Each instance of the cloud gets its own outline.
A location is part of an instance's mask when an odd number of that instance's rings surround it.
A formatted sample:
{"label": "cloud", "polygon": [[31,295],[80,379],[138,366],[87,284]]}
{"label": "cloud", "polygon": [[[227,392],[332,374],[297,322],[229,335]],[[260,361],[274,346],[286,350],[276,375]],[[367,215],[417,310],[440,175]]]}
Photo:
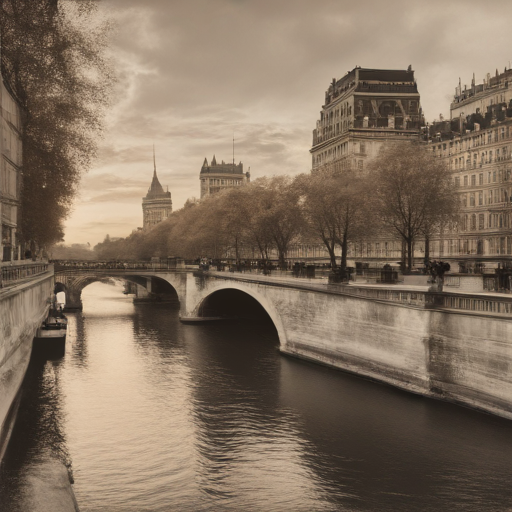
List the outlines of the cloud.
{"label": "cloud", "polygon": [[[125,236],[141,222],[141,200],[150,184],[153,171],[152,146],[156,147],[157,172],[162,185],[169,185],[175,209],[180,208],[189,196],[199,196],[199,172],[204,158],[232,159],[232,139],[235,134],[235,160],[243,162],[245,171],[250,167],[253,178],[264,175],[307,172],[311,164],[310,153],[313,130],[324,100],[324,94],[332,78],[339,78],[357,65],[364,67],[405,69],[410,63],[414,69],[426,118],[430,120],[442,113],[449,118],[449,103],[460,75],[463,83],[470,83],[474,71],[479,83],[485,74],[510,64],[510,39],[507,16],[493,14],[507,11],[508,1],[496,0],[491,11],[488,4],[458,0],[422,3],[402,0],[352,2],[333,0],[190,0],[104,0],[103,5],[117,21],[111,51],[119,76],[116,92],[116,103],[108,115],[108,130],[93,169],[83,180],[81,194],[65,233],[70,240],[82,242],[82,223],[89,224],[97,218],[97,236],[100,241],[111,224],[110,236],[124,236],[117,231],[124,224]],[[500,34],[485,39],[484,34]]]}

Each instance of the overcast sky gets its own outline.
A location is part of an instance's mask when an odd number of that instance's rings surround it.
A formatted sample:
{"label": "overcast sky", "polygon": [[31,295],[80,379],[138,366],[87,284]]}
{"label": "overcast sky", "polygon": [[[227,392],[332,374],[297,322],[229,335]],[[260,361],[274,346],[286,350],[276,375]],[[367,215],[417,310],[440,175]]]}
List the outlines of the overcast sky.
{"label": "overcast sky", "polygon": [[473,71],[479,84],[487,72],[503,71],[512,59],[509,1],[442,0],[416,1],[378,0],[102,0],[116,26],[112,39],[111,50],[119,78],[114,106],[108,114],[108,128],[93,168],[83,179],[81,191],[65,229],[65,244],[89,242],[93,246],[106,236],[125,237],[142,224],[141,202],[151,182],[153,170],[152,145],[156,147],[157,174],[162,185],[171,191],[174,210],[181,208],[188,197],[199,196],[199,172],[204,158],[231,161],[234,133],[236,162],[242,161],[252,178],[268,175],[309,172],[312,135],[331,78],[339,78],[355,67],[405,69],[412,64],[427,122],[442,114],[449,118],[449,105],[459,78],[469,86]]}

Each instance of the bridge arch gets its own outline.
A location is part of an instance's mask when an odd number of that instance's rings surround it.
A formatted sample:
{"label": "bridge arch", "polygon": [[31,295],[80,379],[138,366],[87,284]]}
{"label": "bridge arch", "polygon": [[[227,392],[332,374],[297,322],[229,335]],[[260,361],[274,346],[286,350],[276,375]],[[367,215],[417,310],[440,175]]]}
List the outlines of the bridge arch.
{"label": "bridge arch", "polygon": [[[206,318],[209,316],[217,316],[216,313],[225,313],[226,308],[229,308],[233,301],[237,301],[238,308],[232,313],[239,313],[241,308],[245,306],[252,306],[257,305],[269,318],[272,322],[277,332],[280,346],[285,346],[287,342],[286,332],[280,315],[272,302],[262,293],[252,288],[245,286],[241,283],[230,281],[221,284],[217,282],[216,285],[207,290],[205,295],[200,299],[189,316],[199,318]],[[244,297],[250,298],[252,302],[247,301]],[[231,297],[228,296],[229,292],[234,292]]]}
{"label": "bridge arch", "polygon": [[[98,271],[76,269],[71,271],[68,270],[55,272],[55,291],[64,291],[66,295],[66,310],[82,310],[82,304],[81,295],[84,288],[90,284],[97,282],[107,282],[113,279],[119,279],[136,284],[137,286],[147,290],[147,298],[156,296],[163,291],[172,292],[180,303],[182,298],[180,294],[181,289],[179,281],[175,283],[168,275],[163,276],[148,275],[144,272],[138,273],[133,273],[121,272],[117,269]],[[157,291],[153,292],[154,287]]]}

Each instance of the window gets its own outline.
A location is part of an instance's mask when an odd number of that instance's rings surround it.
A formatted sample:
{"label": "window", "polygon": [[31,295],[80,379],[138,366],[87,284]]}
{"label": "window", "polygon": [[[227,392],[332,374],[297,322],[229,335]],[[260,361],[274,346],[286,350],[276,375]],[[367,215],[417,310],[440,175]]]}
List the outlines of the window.
{"label": "window", "polygon": [[474,213],[471,217],[471,230],[476,230],[476,216]]}
{"label": "window", "polygon": [[470,206],[475,206],[475,193],[471,193],[470,196]]}
{"label": "window", "polygon": [[478,194],[478,203],[480,206],[483,205],[483,193],[481,190]]}
{"label": "window", "polygon": [[468,175],[464,176],[464,186],[467,187],[468,185],[468,176],[466,176]]}
{"label": "window", "polygon": [[484,227],[485,219],[484,214],[479,214],[479,230],[484,229]]}
{"label": "window", "polygon": [[471,178],[471,186],[476,186],[476,175],[472,175]]}
{"label": "window", "polygon": [[462,197],[462,203],[465,208],[467,205],[467,194],[463,194]]}
{"label": "window", "polygon": [[456,187],[460,187],[460,177],[455,177],[455,178],[454,182]]}
{"label": "window", "polygon": [[479,185],[483,185],[484,181],[484,177],[482,172],[480,175],[479,173]]}
{"label": "window", "polygon": [[361,142],[360,145],[360,152],[364,154],[365,152],[366,154],[366,144],[363,142]]}
{"label": "window", "polygon": [[496,182],[496,178],[497,174],[496,176],[496,171],[493,171],[493,182]]}

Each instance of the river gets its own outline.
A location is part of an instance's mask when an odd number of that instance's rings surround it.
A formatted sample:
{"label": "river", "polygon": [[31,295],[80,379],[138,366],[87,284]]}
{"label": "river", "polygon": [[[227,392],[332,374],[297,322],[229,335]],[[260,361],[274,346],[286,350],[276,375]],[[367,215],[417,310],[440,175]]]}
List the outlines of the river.
{"label": "river", "polygon": [[512,422],[443,402],[427,399],[321,366],[279,355],[278,337],[271,323],[265,319],[203,325],[181,325],[176,307],[163,303],[134,305],[122,292],[122,287],[95,283],[83,290],[84,313],[69,314],[69,332],[64,358],[32,362],[27,373],[19,415],[0,473],[0,511],[29,512],[20,508],[26,477],[41,461],[57,457],[69,467],[75,481],[74,488],[81,512],[256,511],[372,511],[512,511]]}

